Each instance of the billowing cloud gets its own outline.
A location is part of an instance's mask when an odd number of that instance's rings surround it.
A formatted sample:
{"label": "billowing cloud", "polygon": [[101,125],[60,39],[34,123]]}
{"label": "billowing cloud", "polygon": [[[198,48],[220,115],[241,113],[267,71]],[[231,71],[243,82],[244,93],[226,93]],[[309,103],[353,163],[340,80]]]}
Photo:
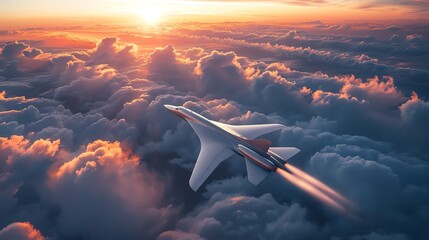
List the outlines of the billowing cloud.
{"label": "billowing cloud", "polygon": [[52,168],[50,183],[52,197],[62,210],[59,214],[58,219],[60,227],[59,231],[65,236],[85,236],[96,239],[116,239],[124,237],[133,238],[140,236],[152,238],[158,235],[160,231],[166,227],[176,211],[170,206],[163,207],[160,203],[163,193],[163,184],[147,169],[139,167],[139,157],[130,153],[130,150],[123,149],[119,142],[109,142],[98,140],[88,145],[83,153],[57,167]]}
{"label": "billowing cloud", "polygon": [[103,39],[97,46],[93,51],[90,51],[91,63],[98,64],[108,64],[115,67],[121,68],[125,67],[129,67],[136,59],[134,54],[135,50],[135,46],[133,45],[120,46],[117,42],[118,39],[114,37],[109,37]]}
{"label": "billowing cloud", "polygon": [[247,88],[250,83],[247,79],[248,75],[242,67],[236,54],[232,52],[224,53],[213,51],[211,54],[200,59],[195,70],[197,74],[201,75],[202,89],[206,92],[215,94],[219,96],[230,96],[236,94],[238,94]]}
{"label": "billowing cloud", "polygon": [[157,82],[163,83],[167,83],[177,87],[178,90],[187,91],[191,91],[195,92],[199,87],[199,83],[196,79],[194,75],[192,74],[194,65],[195,65],[192,61],[188,61],[187,59],[180,58],[173,46],[169,45],[164,48],[157,49],[150,54],[148,59],[147,68],[147,77]]}
{"label": "billowing cloud", "polygon": [[45,239],[39,231],[33,227],[30,223],[26,222],[16,222],[11,224],[0,230],[0,239],[17,240],[43,240]]}
{"label": "billowing cloud", "polygon": [[295,239],[305,239],[313,235],[318,231],[317,226],[305,220],[306,211],[298,205],[287,206],[278,204],[268,193],[259,197],[237,196],[231,195],[223,196],[219,194],[214,194],[205,205],[197,207],[189,216],[185,217],[178,222],[178,228],[197,234],[204,239],[235,239],[239,238],[254,239],[266,238],[275,239],[283,239],[288,236],[294,236]]}
{"label": "billowing cloud", "polygon": [[25,49],[29,48],[29,46],[23,43],[21,43],[14,41],[16,42],[12,42],[6,43],[1,52],[1,56],[6,59],[12,59],[17,57],[22,56],[23,53]]}
{"label": "billowing cloud", "polygon": [[[125,29],[99,27],[96,34],[115,36],[101,39],[92,49],[87,49],[87,40],[71,44],[69,48],[52,50],[47,41],[14,41],[5,43],[0,50],[0,194],[0,236],[18,236],[22,239],[232,239],[242,238],[257,239],[311,238],[326,239],[423,239],[427,235],[428,169],[428,106],[426,58],[429,52],[424,28],[375,24],[334,25],[317,21],[281,26],[251,26],[247,24],[174,26],[155,35],[143,29],[140,33],[132,29]],[[188,125],[167,111],[163,104],[183,105],[211,119],[232,124],[281,123],[288,126],[279,132],[265,136],[277,146],[294,146],[302,151],[290,162],[335,189],[353,202],[354,208],[348,209],[355,218],[351,219],[322,204],[273,173],[256,188],[247,181],[244,162],[237,158],[224,162],[197,194],[188,187],[188,179],[200,149],[199,140]],[[74,28],[68,37],[86,29]],[[20,32],[4,32],[9,36],[20,36]],[[325,4],[322,0],[310,4]]]}

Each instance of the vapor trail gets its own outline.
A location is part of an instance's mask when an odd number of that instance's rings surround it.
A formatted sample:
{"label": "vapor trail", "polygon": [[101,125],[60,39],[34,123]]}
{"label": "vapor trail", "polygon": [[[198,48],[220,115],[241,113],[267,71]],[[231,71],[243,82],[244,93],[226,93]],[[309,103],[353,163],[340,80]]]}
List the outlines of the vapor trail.
{"label": "vapor trail", "polygon": [[339,193],[328,186],[319,180],[315,178],[307,173],[294,166],[290,164],[286,164],[288,165],[286,166],[296,177],[301,179],[312,185],[320,190],[324,193],[328,195],[342,204],[346,207],[353,207],[353,204],[347,199]]}
{"label": "vapor trail", "polygon": [[279,168],[276,169],[276,172],[285,179],[291,183],[327,205],[340,212],[358,221],[358,217],[352,213],[354,209],[353,204],[347,199],[339,193],[334,190],[319,180],[315,178],[303,171],[289,164],[285,165],[292,173],[292,174]]}

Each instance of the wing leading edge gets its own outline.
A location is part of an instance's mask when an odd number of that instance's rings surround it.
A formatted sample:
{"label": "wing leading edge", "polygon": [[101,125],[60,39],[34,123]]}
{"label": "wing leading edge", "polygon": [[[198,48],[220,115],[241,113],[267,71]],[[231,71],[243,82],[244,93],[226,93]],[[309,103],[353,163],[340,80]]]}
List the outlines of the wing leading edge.
{"label": "wing leading edge", "polygon": [[270,124],[248,125],[232,125],[218,122],[214,121],[210,121],[214,124],[236,135],[244,137],[248,139],[254,139],[262,135],[266,134],[285,128],[285,126],[281,124]]}
{"label": "wing leading edge", "polygon": [[[222,142],[217,133],[190,121],[189,123],[199,137],[201,144],[201,149],[189,181],[190,186],[194,191],[198,190],[220,163],[232,156],[234,153],[226,144]],[[249,143],[258,147],[265,151],[267,151],[271,144],[268,140],[262,139],[254,139],[260,136],[269,133],[279,130],[286,126],[279,124],[244,125],[232,125],[211,121],[214,124],[237,136],[245,138]],[[269,172],[259,167],[246,158],[246,164],[249,181],[255,185],[259,184],[262,180],[268,176]],[[283,157],[285,152],[281,151]],[[269,148],[275,151],[275,148]],[[289,156],[291,152],[287,151]]]}
{"label": "wing leading edge", "polygon": [[224,144],[220,141],[216,140],[216,133],[200,126],[200,125],[190,122],[191,127],[195,130],[200,140],[201,144],[201,148],[200,152],[189,181],[190,187],[196,192],[221,162],[225,160],[235,153],[231,150]]}

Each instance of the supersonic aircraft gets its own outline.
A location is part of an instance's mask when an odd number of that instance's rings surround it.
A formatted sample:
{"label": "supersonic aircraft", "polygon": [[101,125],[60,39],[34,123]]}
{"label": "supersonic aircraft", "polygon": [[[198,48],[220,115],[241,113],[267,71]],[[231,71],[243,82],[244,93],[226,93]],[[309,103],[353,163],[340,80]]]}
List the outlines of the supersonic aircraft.
{"label": "supersonic aircraft", "polygon": [[230,125],[210,120],[193,111],[182,106],[164,105],[169,111],[177,115],[188,122],[199,137],[201,144],[201,150],[189,181],[190,187],[196,192],[220,163],[234,154],[237,154],[245,159],[246,164],[248,179],[252,184],[257,185],[271,172],[279,168],[291,173],[285,165],[288,159],[297,154],[300,150],[293,147],[271,147],[271,142],[265,139],[256,139],[257,137],[283,128],[284,126],[280,124],[242,125]]}

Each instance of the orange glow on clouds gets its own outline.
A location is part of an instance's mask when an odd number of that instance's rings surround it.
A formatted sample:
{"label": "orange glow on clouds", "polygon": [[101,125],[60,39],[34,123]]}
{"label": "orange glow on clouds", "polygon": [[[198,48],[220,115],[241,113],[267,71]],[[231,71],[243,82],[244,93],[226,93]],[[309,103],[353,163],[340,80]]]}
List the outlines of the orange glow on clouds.
{"label": "orange glow on clouds", "polygon": [[31,223],[27,222],[15,222],[10,224],[6,227],[1,230],[3,233],[2,237],[4,237],[4,239],[18,239],[37,240],[43,240],[45,239],[42,235],[40,231],[34,228],[34,227]]}
{"label": "orange glow on clouds", "polygon": [[80,176],[86,172],[90,173],[96,170],[98,165],[105,167],[125,168],[132,167],[137,167],[139,159],[137,155],[132,155],[128,152],[122,149],[119,142],[110,143],[102,140],[98,140],[88,145],[85,152],[65,163],[60,167],[56,173],[56,177],[59,178],[65,175],[70,174],[74,174]]}
{"label": "orange glow on clouds", "polygon": [[233,196],[235,197],[231,197],[230,200],[231,202],[235,204],[245,199],[245,197],[243,196]]}
{"label": "orange glow on clouds", "polygon": [[4,137],[0,137],[0,153],[1,151],[0,157],[4,154],[7,158],[6,163],[10,165],[14,163],[18,159],[23,156],[30,155],[37,159],[43,159],[50,158],[54,157],[57,153],[59,149],[60,144],[60,140],[51,141],[50,139],[38,139],[32,143],[27,139],[24,138],[24,136],[13,135],[8,138]]}

